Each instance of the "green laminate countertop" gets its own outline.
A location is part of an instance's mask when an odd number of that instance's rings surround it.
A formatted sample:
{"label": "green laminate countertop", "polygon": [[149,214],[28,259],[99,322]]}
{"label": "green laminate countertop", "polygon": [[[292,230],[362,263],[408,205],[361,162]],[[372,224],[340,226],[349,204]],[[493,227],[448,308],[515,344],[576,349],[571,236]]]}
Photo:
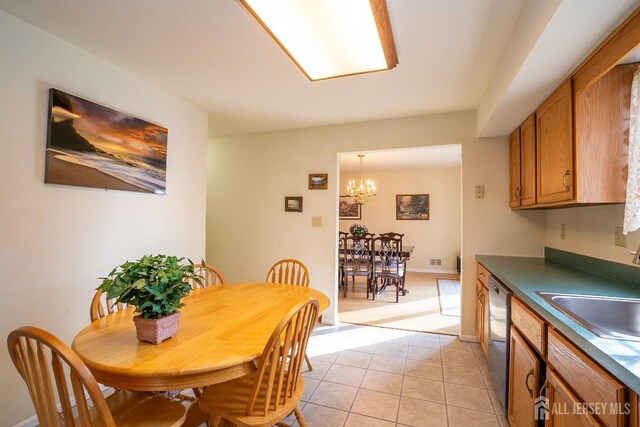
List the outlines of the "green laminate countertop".
{"label": "green laminate countertop", "polygon": [[528,305],[552,326],[559,331],[628,387],[640,394],[640,342],[600,338],[551,305],[535,292],[542,291],[575,294],[635,298],[640,298],[640,288],[630,283],[609,279],[563,264],[543,258],[477,255],[476,260],[482,264],[520,299]]}

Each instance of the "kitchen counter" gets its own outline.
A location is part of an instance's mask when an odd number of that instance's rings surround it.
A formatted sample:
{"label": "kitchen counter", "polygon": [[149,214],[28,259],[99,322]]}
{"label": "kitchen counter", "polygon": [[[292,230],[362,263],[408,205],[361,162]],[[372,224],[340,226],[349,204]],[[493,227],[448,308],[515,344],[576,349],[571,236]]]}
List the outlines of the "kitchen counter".
{"label": "kitchen counter", "polygon": [[[637,393],[640,393],[640,341],[627,341],[604,338],[600,338],[551,305],[535,292],[541,291],[588,295],[634,298],[640,298],[640,269],[546,248],[546,258],[477,255],[476,260],[486,267],[492,274],[513,291],[516,296],[534,310],[549,324],[559,331],[623,383]],[[594,271],[598,267],[616,280],[601,276],[584,270]],[[618,269],[622,274],[609,274]],[[572,266],[566,263],[573,262]]]}

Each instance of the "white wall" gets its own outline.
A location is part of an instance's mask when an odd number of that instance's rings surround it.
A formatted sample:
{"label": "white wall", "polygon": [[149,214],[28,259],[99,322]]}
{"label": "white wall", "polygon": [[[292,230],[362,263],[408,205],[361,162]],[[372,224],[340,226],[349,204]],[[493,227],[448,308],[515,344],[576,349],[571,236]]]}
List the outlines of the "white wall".
{"label": "white wall", "polygon": [[[207,260],[220,267],[230,282],[263,280],[266,272],[272,262],[282,257],[295,257],[306,263],[310,270],[312,286],[328,295],[332,304],[325,317],[329,322],[336,318],[336,268],[337,196],[340,190],[337,186],[338,153],[436,145],[462,144],[462,220],[463,292],[462,335],[471,336],[474,330],[475,253],[495,253],[543,256],[545,212],[513,213],[508,206],[508,144],[506,138],[479,140],[475,137],[475,116],[473,112],[457,113],[406,118],[212,139],[209,146],[207,213]],[[329,174],[328,191],[307,190],[308,173],[325,173]],[[304,213],[285,213],[283,205],[285,196],[304,196]],[[474,185],[485,185],[486,199],[473,199]],[[319,229],[311,227],[311,215],[322,215],[324,223]]]}
{"label": "white wall", "polygon": [[[5,292],[0,301],[0,336],[6,337],[11,330],[22,325],[32,325],[47,329],[69,344],[77,332],[89,323],[89,305],[100,276],[107,274],[114,266],[147,253],[169,253],[200,259],[205,249],[204,228],[205,224],[207,113],[133,75],[0,11],[0,140],[3,163],[0,174],[0,284]],[[55,87],[164,126],[168,128],[167,196],[44,184],[44,173],[48,96],[49,87]],[[11,425],[32,416],[34,410],[25,386],[13,365],[6,349],[0,351],[0,381],[3,385],[0,403],[0,425]]]}
{"label": "white wall", "polygon": [[[412,170],[365,171],[365,178],[373,179],[377,188],[377,195],[362,206],[362,220],[340,220],[340,229],[346,233],[353,222],[365,224],[372,233],[396,232],[405,234],[402,244],[416,246],[408,265],[409,271],[422,271],[456,273],[456,255],[460,255],[461,241],[461,173],[460,166],[452,167],[436,167]],[[396,194],[425,194],[429,194],[429,206],[430,216],[429,220],[396,220]],[[352,179],[359,180],[359,173],[340,173],[340,192],[345,194],[348,181]],[[440,259],[443,263],[439,266],[428,265],[431,258]]]}
{"label": "white wall", "polygon": [[[621,263],[632,265],[633,255],[628,254],[631,249],[635,252],[640,244],[640,231],[633,232],[628,235],[628,248],[619,247],[614,245],[615,227],[622,227],[624,215],[624,205],[611,205],[547,210],[546,246]],[[560,234],[561,224],[566,224],[564,241]]]}

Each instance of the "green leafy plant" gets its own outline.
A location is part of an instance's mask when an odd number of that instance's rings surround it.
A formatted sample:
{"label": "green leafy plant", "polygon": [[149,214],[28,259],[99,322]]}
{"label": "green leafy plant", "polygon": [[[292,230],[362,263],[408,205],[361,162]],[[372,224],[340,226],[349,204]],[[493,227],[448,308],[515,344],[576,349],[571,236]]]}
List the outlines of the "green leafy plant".
{"label": "green leafy plant", "polygon": [[146,255],[134,262],[128,261],[112,270],[107,277],[100,277],[104,281],[97,289],[107,293],[109,299],[115,298],[115,303],[124,303],[136,307],[136,311],[145,319],[155,319],[178,311],[183,305],[180,300],[191,291],[191,285],[185,280],[189,278],[200,283],[200,279],[194,274],[194,264],[190,259],[184,266],[181,262],[185,259],[180,257],[159,255]]}

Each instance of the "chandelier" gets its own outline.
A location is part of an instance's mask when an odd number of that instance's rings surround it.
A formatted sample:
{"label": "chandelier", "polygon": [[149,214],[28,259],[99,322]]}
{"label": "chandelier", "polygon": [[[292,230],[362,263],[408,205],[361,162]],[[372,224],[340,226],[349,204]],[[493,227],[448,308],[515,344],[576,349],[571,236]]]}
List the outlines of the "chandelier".
{"label": "chandelier", "polygon": [[376,195],[376,187],[373,181],[369,179],[365,181],[363,180],[362,171],[363,166],[362,165],[363,159],[366,155],[359,154],[358,156],[360,159],[360,174],[359,183],[357,186],[355,179],[350,180],[347,187],[347,196],[354,198],[358,205],[362,205],[369,201],[372,197]]}

